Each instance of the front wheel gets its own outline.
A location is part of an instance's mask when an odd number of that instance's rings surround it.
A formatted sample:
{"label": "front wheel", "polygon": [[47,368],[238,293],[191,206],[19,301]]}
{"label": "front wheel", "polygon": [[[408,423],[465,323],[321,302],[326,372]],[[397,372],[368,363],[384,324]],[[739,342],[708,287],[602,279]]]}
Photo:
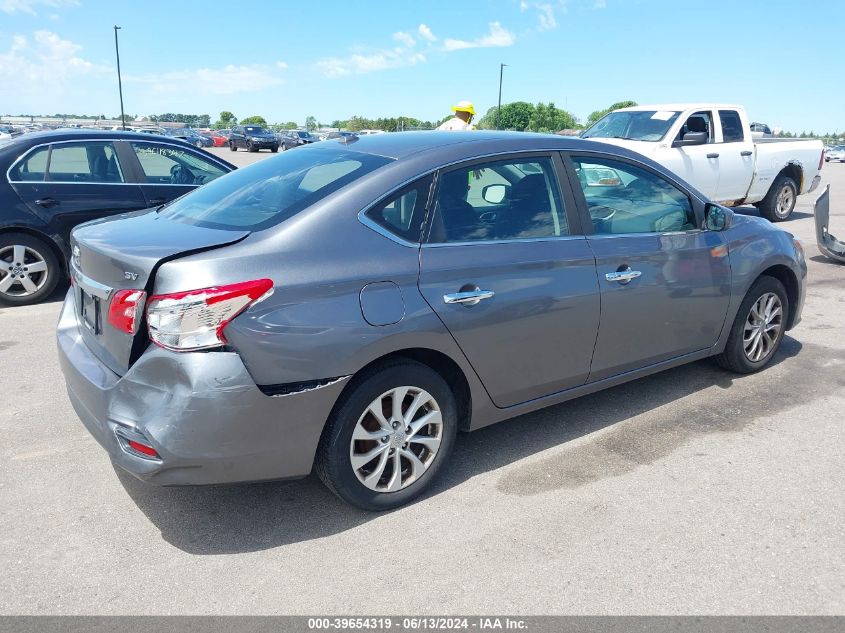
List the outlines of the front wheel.
{"label": "front wheel", "polygon": [[273,153],[277,153],[279,149],[279,146],[275,145],[271,147],[271,152]]}
{"label": "front wheel", "polygon": [[790,308],[787,294],[781,282],[773,277],[761,276],[753,284],[742,303],[732,326],[724,352],[714,358],[719,365],[736,373],[745,374],[757,372],[770,363],[781,343],[786,330]]}
{"label": "front wheel", "polygon": [[204,148],[204,144],[200,141],[197,141],[195,144],[196,147],[201,149]]}
{"label": "front wheel", "polygon": [[765,197],[758,205],[758,209],[763,216],[772,222],[779,222],[788,219],[794,210],[797,199],[798,191],[798,184],[791,178],[785,175],[781,175],[776,178],[774,183]]}
{"label": "front wheel", "polygon": [[234,142],[230,142],[229,145],[230,151],[234,152],[237,151],[237,148]]}
{"label": "front wheel", "polygon": [[336,405],[321,438],[316,457],[316,472],[329,489],[349,503],[367,510],[386,510],[400,506],[416,498],[429,486],[448,459],[454,444],[457,426],[457,411],[453,393],[443,378],[429,367],[410,360],[397,360],[361,376]]}
{"label": "front wheel", "polygon": [[0,234],[0,302],[12,305],[25,305],[37,303],[47,297],[57,285],[61,273],[59,263],[51,247],[43,241],[28,234],[14,233]]}
{"label": "front wheel", "polygon": [[248,151],[252,153],[256,152],[257,150],[253,144],[251,143],[249,143],[247,147]]}

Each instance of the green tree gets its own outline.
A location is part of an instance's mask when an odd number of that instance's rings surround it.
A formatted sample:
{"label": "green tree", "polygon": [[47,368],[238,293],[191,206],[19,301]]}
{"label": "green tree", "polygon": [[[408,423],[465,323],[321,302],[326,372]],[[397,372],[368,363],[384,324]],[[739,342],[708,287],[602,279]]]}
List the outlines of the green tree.
{"label": "green tree", "polygon": [[239,122],[244,125],[258,125],[266,128],[267,124],[265,118],[259,115],[252,115],[254,116],[246,117]]}
{"label": "green tree", "polygon": [[528,129],[531,118],[534,115],[535,107],[530,103],[518,101],[501,105],[501,111],[497,113],[497,107],[491,107],[487,112],[479,121],[476,126],[480,129],[495,129],[524,131]]}
{"label": "green tree", "polygon": [[306,130],[309,130],[316,129],[317,125],[317,121],[315,117],[313,116],[307,116],[305,122],[305,126]]}
{"label": "green tree", "polygon": [[218,120],[213,126],[218,129],[226,128],[230,128],[238,123],[237,119],[232,112],[228,111],[221,111]]}
{"label": "green tree", "polygon": [[534,111],[529,121],[528,129],[533,132],[554,133],[566,129],[571,129],[577,127],[577,120],[572,114],[564,110],[557,109],[552,101],[547,105],[541,102],[534,107]]}
{"label": "green tree", "polygon": [[611,105],[606,109],[592,112],[588,117],[587,122],[588,127],[612,111],[622,108],[631,107],[638,105],[635,101],[628,100],[615,103]]}

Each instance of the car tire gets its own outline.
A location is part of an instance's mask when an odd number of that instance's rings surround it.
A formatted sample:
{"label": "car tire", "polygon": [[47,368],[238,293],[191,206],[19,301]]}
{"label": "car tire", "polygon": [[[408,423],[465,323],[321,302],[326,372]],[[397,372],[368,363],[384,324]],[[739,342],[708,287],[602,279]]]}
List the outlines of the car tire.
{"label": "car tire", "polygon": [[230,142],[229,145],[230,151],[234,152],[237,151],[237,148],[234,142]]}
{"label": "car tire", "polygon": [[[763,275],[756,280],[747,293],[739,309],[732,325],[725,349],[722,353],[714,357],[717,364],[724,368],[739,374],[749,374],[759,371],[768,365],[779,348],[786,330],[790,312],[789,299],[783,284],[773,277]],[[770,314],[760,313],[761,305],[765,306],[772,297],[776,297]],[[776,325],[774,338],[771,337],[772,328]],[[749,336],[745,336],[749,329],[753,333]]]}
{"label": "car tire", "polygon": [[762,216],[772,222],[779,222],[787,220],[793,212],[796,203],[798,192],[798,187],[796,182],[791,178],[785,175],[780,175],[775,180],[769,191],[764,198],[757,206]]}
{"label": "car tire", "polygon": [[276,145],[275,145],[271,147],[271,152],[273,153],[277,153],[279,149],[280,148]]}
{"label": "car tire", "polygon": [[[13,305],[27,305],[39,303],[53,292],[61,276],[61,267],[53,249],[44,241],[28,234],[18,233],[8,233],[0,235],[0,304]],[[24,288],[24,277],[33,289]],[[37,266],[39,270],[30,270]]]}
{"label": "car tire", "polygon": [[[362,509],[376,511],[392,509],[408,503],[423,493],[447,462],[455,441],[457,425],[457,410],[454,395],[444,378],[427,366],[411,360],[399,359],[376,367],[357,377],[337,402],[322,434],[315,461],[316,473],[329,489],[342,499]],[[393,402],[395,393],[399,395],[401,422],[394,417]],[[372,412],[375,407],[382,410],[381,422]],[[369,453],[373,455],[369,461],[365,459]],[[353,467],[353,456],[358,457]]]}
{"label": "car tire", "polygon": [[201,149],[204,148],[204,144],[200,141],[197,141],[195,144],[196,147]]}
{"label": "car tire", "polygon": [[247,146],[248,151],[253,153],[258,151],[252,143],[249,143]]}

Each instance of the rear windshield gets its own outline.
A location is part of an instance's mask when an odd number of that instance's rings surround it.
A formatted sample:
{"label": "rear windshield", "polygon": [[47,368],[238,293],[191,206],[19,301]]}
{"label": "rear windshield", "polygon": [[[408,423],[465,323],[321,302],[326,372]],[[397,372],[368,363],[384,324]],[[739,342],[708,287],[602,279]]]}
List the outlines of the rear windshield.
{"label": "rear windshield", "polygon": [[161,215],[179,222],[217,229],[258,231],[287,220],[311,205],[355,180],[392,161],[390,158],[334,149],[303,148],[293,152],[287,152],[240,169],[215,180],[176,200],[161,211]]}

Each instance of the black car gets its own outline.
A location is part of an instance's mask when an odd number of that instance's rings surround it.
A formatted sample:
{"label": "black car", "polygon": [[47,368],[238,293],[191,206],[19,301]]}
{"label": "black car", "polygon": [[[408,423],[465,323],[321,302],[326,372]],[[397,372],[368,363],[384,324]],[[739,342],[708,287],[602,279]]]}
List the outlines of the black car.
{"label": "black car", "polygon": [[181,140],[128,132],[84,130],[63,130],[28,134],[0,145],[0,172],[6,176],[0,180],[0,303],[19,305],[36,303],[51,293],[60,279],[68,279],[69,235],[72,228],[82,222],[161,205],[235,169],[233,165],[195,148]]}
{"label": "black car", "polygon": [[301,130],[290,130],[285,133],[292,142],[292,146],[304,145],[320,141],[320,138],[311,134],[307,131]]}
{"label": "black car", "polygon": [[167,134],[169,137],[178,138],[184,140],[190,144],[200,148],[213,147],[213,141],[209,138],[190,128],[182,128],[178,129],[168,130]]}
{"label": "black car", "polygon": [[229,137],[229,147],[231,151],[236,151],[240,146],[251,152],[256,152],[262,149],[269,149],[274,153],[278,151],[279,147],[279,141],[273,133],[257,125],[237,125],[233,127]]}

